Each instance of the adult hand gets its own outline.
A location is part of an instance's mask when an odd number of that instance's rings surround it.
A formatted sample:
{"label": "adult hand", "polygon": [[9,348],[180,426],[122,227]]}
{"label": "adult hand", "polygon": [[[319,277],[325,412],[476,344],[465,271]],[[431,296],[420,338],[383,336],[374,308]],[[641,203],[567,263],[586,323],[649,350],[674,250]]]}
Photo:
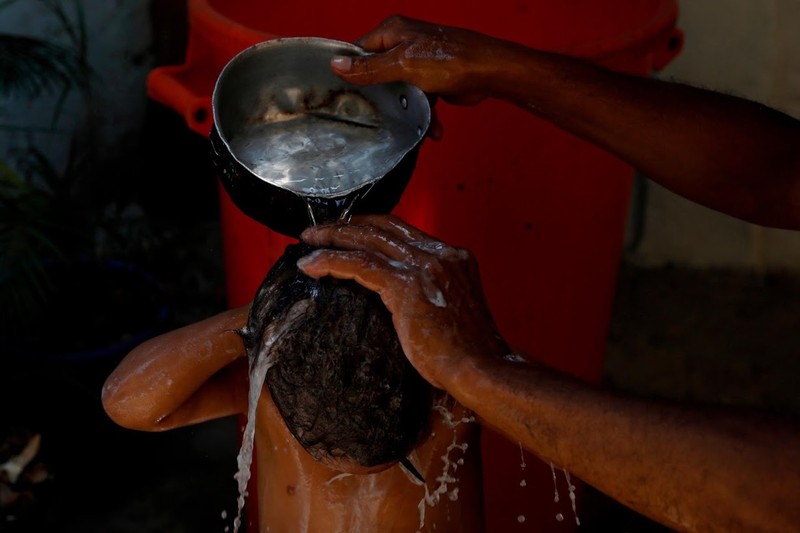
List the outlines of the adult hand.
{"label": "adult hand", "polygon": [[[397,81],[404,81],[417,86],[435,100],[438,96],[450,103],[464,105],[475,105],[490,95],[490,83],[494,76],[493,69],[502,64],[502,47],[513,45],[470,30],[443,26],[398,16],[393,16],[385,20],[375,29],[356,42],[372,55],[360,57],[335,56],[330,63],[334,72],[347,81],[361,85]],[[442,136],[441,124],[434,118],[429,135],[436,140]]]}
{"label": "adult hand", "polygon": [[457,379],[459,370],[465,364],[473,364],[486,357],[499,358],[509,353],[507,345],[498,334],[482,293],[477,263],[468,251],[451,247],[392,216],[375,216],[354,217],[349,224],[331,224],[311,227],[302,233],[302,239],[313,246],[337,248],[318,250],[298,261],[298,265],[307,275],[317,278],[327,275],[344,279],[352,279],[369,289],[377,292],[392,315],[395,328],[406,356],[423,377],[436,387],[447,388],[448,380]]}

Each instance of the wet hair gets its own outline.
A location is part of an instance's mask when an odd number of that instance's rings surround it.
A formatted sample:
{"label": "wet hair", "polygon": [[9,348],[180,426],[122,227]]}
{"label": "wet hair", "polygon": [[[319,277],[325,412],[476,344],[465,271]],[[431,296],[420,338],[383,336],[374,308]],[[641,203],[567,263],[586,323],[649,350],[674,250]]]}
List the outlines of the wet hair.
{"label": "wet hair", "polygon": [[432,406],[432,388],[409,363],[402,350],[389,313],[377,295],[354,282],[326,277],[316,280],[304,275],[296,266],[296,260],[314,249],[302,243],[288,246],[282,256],[268,273],[256,294],[246,326],[241,332],[251,363],[255,357],[269,357],[273,362],[267,373],[266,382],[273,400],[290,431],[306,450],[318,461],[327,457],[350,460],[365,468],[399,461],[415,447],[428,423]]}

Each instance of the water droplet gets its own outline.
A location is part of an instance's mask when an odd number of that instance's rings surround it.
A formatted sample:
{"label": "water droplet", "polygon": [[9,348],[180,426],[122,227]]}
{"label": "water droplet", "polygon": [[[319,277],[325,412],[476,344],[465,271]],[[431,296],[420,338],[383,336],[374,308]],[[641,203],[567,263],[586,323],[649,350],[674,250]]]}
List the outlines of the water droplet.
{"label": "water droplet", "polygon": [[565,468],[563,470],[568,487],[569,497],[571,501],[571,505],[574,516],[575,517],[576,525],[580,526],[580,521],[577,514],[576,503],[576,496],[575,494],[576,486],[571,483],[570,474]]}
{"label": "water droplet", "polygon": [[399,99],[401,105],[403,109],[408,109],[408,100],[406,96],[405,95],[401,95]]}
{"label": "water droplet", "polygon": [[560,499],[559,496],[557,488],[557,481],[555,469],[554,465],[551,461],[550,463],[550,467],[552,475],[553,482],[554,484],[554,503],[558,503]]}
{"label": "water droplet", "polygon": [[558,522],[562,522],[564,519],[563,514],[561,513],[557,513],[555,517]]}
{"label": "water droplet", "polygon": [[519,483],[520,487],[526,487],[527,485],[527,483],[525,479],[524,479]]}
{"label": "water droplet", "polygon": [[519,515],[517,518],[517,521],[520,523],[524,523],[526,519],[527,518],[523,515]]}

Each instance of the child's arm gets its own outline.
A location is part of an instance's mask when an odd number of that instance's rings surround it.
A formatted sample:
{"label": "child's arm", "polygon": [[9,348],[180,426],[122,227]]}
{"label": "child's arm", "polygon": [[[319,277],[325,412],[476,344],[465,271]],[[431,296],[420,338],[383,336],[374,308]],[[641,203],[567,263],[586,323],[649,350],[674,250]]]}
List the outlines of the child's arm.
{"label": "child's arm", "polygon": [[102,399],[105,410],[116,423],[128,428],[149,431],[158,431],[200,422],[246,411],[248,385],[245,349],[242,340],[235,331],[246,324],[250,305],[224,312],[202,321],[161,335],[140,345],[127,355],[105,382]]}

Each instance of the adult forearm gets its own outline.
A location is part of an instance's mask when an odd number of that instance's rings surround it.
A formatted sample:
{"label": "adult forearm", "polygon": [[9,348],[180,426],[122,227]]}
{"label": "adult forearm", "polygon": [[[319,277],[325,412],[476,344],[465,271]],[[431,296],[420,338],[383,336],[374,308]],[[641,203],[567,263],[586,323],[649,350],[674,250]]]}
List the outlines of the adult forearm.
{"label": "adult forearm", "polygon": [[[350,225],[330,224],[307,229],[301,237],[314,246],[337,248],[318,251],[298,262],[301,269],[313,278],[328,275],[355,280],[378,293],[392,316],[406,356],[425,379],[450,393],[461,404],[475,412],[481,420],[544,459],[565,468],[608,495],[675,529],[713,531],[796,530],[800,515],[794,500],[800,492],[800,429],[797,424],[718,410],[689,409],[631,398],[603,390],[537,364],[507,362],[508,347],[497,334],[482,297],[477,267],[467,251],[452,249],[394,217],[355,217]],[[447,306],[438,306],[430,297],[431,286],[440,291]]]}
{"label": "adult forearm", "polygon": [[793,501],[800,490],[800,432],[796,426],[759,415],[745,415],[718,410],[685,410],[676,406],[638,400],[602,390],[539,366],[482,360],[481,364],[466,364],[445,383],[448,390],[460,403],[474,410],[483,423],[488,424],[547,461],[567,469],[591,485],[632,508],[672,528],[689,531],[796,530],[800,515]]}
{"label": "adult forearm", "polygon": [[494,55],[486,60],[496,67],[487,73],[491,81],[490,94],[519,106],[617,155],[675,193],[724,213],[765,225],[800,229],[800,122],[782,113],[750,101],[685,85],[617,73],[570,57],[536,51],[511,43],[503,43],[489,53]]}
{"label": "adult forearm", "polygon": [[[354,83],[365,84],[404,80],[455,104],[476,104],[488,97],[501,98],[521,107],[590,142],[612,152],[674,192],[719,211],[760,224],[800,229],[800,122],[784,114],[751,101],[693,87],[614,72],[576,58],[540,51],[465,29],[440,26],[401,17],[390,17],[359,41],[372,54],[368,57],[338,58],[331,63],[335,73]],[[441,133],[440,125],[434,123],[436,135]]]}

